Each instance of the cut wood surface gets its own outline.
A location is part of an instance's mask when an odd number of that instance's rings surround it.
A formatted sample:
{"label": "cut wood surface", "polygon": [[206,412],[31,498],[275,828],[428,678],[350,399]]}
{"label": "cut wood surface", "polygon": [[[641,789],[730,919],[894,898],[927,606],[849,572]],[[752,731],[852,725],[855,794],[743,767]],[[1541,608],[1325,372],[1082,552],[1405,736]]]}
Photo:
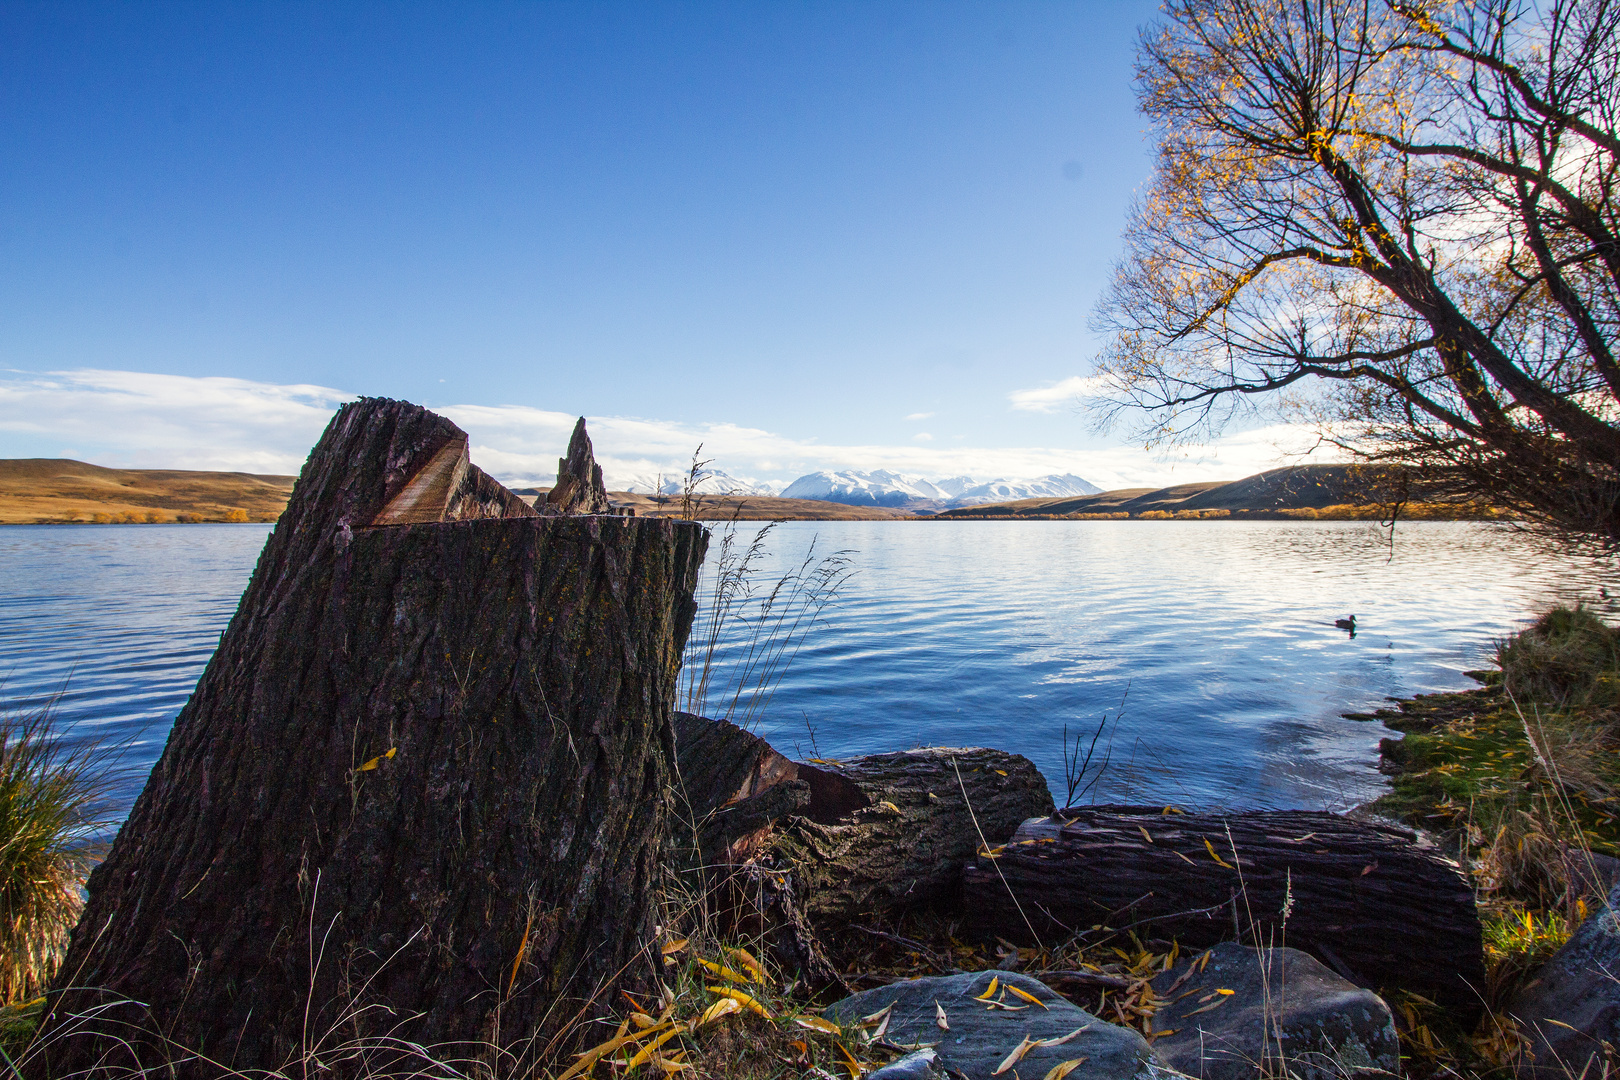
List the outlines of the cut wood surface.
{"label": "cut wood surface", "polygon": [[780,824],[770,850],[778,865],[791,868],[800,882],[802,904],[814,921],[846,920],[873,910],[954,900],[960,894],[961,874],[983,843],[1004,843],[1027,817],[1050,812],[1053,804],[1043,776],[1027,758],[992,749],[935,747],[842,760],[817,760],[807,765],[857,787],[870,804],[828,823],[797,815]]}
{"label": "cut wood surface", "polygon": [[1099,925],[1134,928],[1141,937],[1174,938],[1194,948],[1236,938],[1250,944],[1283,944],[1308,951],[1361,986],[1413,989],[1465,1014],[1478,1013],[1484,976],[1480,925],[1471,887],[1458,868],[1404,829],[1323,812],[1259,811],[1225,814],[1175,813],[1160,807],[1100,806],[1063,810],[1054,817],[1027,822],[1010,842],[964,871],[968,916],[980,931],[1027,941],[1026,916],[1048,946]]}
{"label": "cut wood surface", "polygon": [[[444,419],[405,403],[369,399],[343,407],[312,454],[236,613],[108,856],[90,879],[87,908],[51,996],[43,1029],[49,1073],[61,1077],[96,1062],[123,1069],[134,1050],[148,1069],[173,1054],[206,1053],[242,1072],[344,1076],[399,1067],[382,1035],[476,1055],[495,1045],[538,1050],[588,997],[644,983],[666,848],[674,742],[670,710],[706,534],[695,524],[606,517],[540,517],[464,461],[465,434]],[[95,1021],[121,1038],[60,1038],[86,1011],[122,998],[145,1006],[113,1006]],[[370,1046],[369,1060],[332,1055],[333,1045]],[[382,512],[417,524],[370,527]],[[209,1072],[194,1060],[181,1076]]]}

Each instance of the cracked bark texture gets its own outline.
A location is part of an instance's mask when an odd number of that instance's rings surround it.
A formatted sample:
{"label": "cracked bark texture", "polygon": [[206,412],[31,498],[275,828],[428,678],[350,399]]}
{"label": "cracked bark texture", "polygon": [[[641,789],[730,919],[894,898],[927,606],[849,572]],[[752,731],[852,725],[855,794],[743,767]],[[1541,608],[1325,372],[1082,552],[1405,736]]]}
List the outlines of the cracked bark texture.
{"label": "cracked bark texture", "polygon": [[1309,952],[1359,986],[1413,989],[1465,1018],[1478,1016],[1484,977],[1481,929],[1471,884],[1457,866],[1406,829],[1321,811],[1172,812],[1163,807],[1101,805],[1063,809],[1047,818],[1028,821],[991,857],[982,854],[964,873],[971,924],[977,929],[1027,942],[1026,917],[1048,945],[1100,924],[1135,927],[1141,938],[1176,938],[1184,948],[1202,948],[1231,938],[1258,945],[1283,944]]}
{"label": "cracked bark texture", "polygon": [[[693,523],[601,517],[540,517],[465,460],[466,436],[447,420],[407,403],[368,398],[342,408],[312,454],[238,609],[106,861],[91,875],[87,907],[49,1001],[42,1036],[64,1036],[87,1010],[103,1008],[94,1026],[133,1043],[87,1033],[47,1043],[40,1076],[169,1057],[186,1077],[222,1072],[193,1053],[240,1070],[284,1068],[346,1076],[388,1065],[384,1034],[478,1057],[501,1045],[521,1054],[541,1048],[586,998],[644,982],[668,828],[675,686],[707,534]],[[351,1039],[375,1049],[366,1063],[336,1050]]]}

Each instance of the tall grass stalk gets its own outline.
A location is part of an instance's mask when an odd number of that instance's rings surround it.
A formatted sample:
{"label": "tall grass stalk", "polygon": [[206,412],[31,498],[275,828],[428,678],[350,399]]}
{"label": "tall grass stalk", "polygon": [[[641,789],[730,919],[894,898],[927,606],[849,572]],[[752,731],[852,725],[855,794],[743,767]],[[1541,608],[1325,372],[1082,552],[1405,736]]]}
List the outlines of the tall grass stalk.
{"label": "tall grass stalk", "polygon": [[59,737],[54,699],[33,710],[0,713],[0,1005],[26,999],[42,993],[61,960],[83,905],[82,888],[87,873],[100,854],[96,839],[110,823],[109,781],[114,755],[101,742],[67,744]]}
{"label": "tall grass stalk", "polygon": [[730,721],[750,731],[757,725],[782,679],[812,629],[853,573],[848,551],[822,552],[813,538],[800,562],[775,576],[767,568],[769,539],[780,522],[769,522],[745,542],[732,521],[721,532],[718,555],[714,563],[715,578],[702,609],[700,623],[690,637],[683,672],[682,706],[688,712]]}

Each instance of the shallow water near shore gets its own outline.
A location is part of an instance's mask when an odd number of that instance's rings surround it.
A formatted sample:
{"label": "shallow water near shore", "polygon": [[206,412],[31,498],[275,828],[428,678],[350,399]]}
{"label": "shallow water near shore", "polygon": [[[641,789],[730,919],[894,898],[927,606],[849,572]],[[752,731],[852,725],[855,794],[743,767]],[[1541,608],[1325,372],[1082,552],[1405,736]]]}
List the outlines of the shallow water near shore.
{"label": "shallow water near shore", "polygon": [[[762,581],[801,561],[808,546],[847,553],[855,572],[786,671],[755,729],[792,757],[833,757],[930,745],[987,745],[1031,756],[1063,799],[1062,730],[1089,735],[1109,716],[1097,755],[1112,752],[1107,772],[1085,799],[1170,802],[1189,807],[1348,807],[1383,790],[1375,767],[1382,726],[1341,718],[1395,696],[1473,685],[1461,671],[1487,665],[1492,643],[1553,602],[1582,600],[1615,614],[1599,594],[1608,566],[1545,555],[1507,531],[1470,523],[1411,523],[1397,530],[1392,561],[1386,531],[1366,522],[790,522],[776,527]],[[250,576],[270,526],[9,526],[0,532],[0,694],[11,706],[37,704],[60,691],[59,712],[71,731],[126,742],[120,810],[132,804]],[[718,658],[734,658],[745,625],[732,625]],[[1354,639],[1331,624],[1352,611],[1359,619]]]}

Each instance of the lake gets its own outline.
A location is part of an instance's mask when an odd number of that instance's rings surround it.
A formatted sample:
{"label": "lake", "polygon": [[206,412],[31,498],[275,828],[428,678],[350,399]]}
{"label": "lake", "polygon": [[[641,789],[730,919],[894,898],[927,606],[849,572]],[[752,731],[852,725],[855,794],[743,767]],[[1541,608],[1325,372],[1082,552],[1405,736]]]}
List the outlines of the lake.
{"label": "lake", "polygon": [[[1472,523],[1410,523],[1397,529],[1392,556],[1388,532],[1369,522],[791,522],[775,527],[757,577],[762,588],[802,561],[812,540],[818,552],[844,552],[852,573],[786,668],[774,693],[737,714],[790,757],[833,757],[930,745],[987,745],[1029,755],[1043,771],[1061,802],[1064,793],[1063,730],[1089,741],[1106,717],[1095,758],[1109,765],[1085,799],[1174,802],[1181,806],[1345,808],[1379,794],[1376,742],[1389,731],[1341,717],[1395,696],[1474,685],[1461,672],[1487,665],[1493,642],[1553,602],[1582,600],[1615,614],[1601,594],[1607,565],[1545,555],[1511,532]],[[35,706],[52,696],[71,733],[123,741],[128,775],[116,793],[124,809],[132,802],[247,583],[269,525],[13,526],[0,530],[0,694],[12,709]],[[723,627],[708,711],[718,714],[725,671],[747,647],[749,624],[735,619]],[[1359,623],[1354,639],[1331,624],[1353,612]]]}

